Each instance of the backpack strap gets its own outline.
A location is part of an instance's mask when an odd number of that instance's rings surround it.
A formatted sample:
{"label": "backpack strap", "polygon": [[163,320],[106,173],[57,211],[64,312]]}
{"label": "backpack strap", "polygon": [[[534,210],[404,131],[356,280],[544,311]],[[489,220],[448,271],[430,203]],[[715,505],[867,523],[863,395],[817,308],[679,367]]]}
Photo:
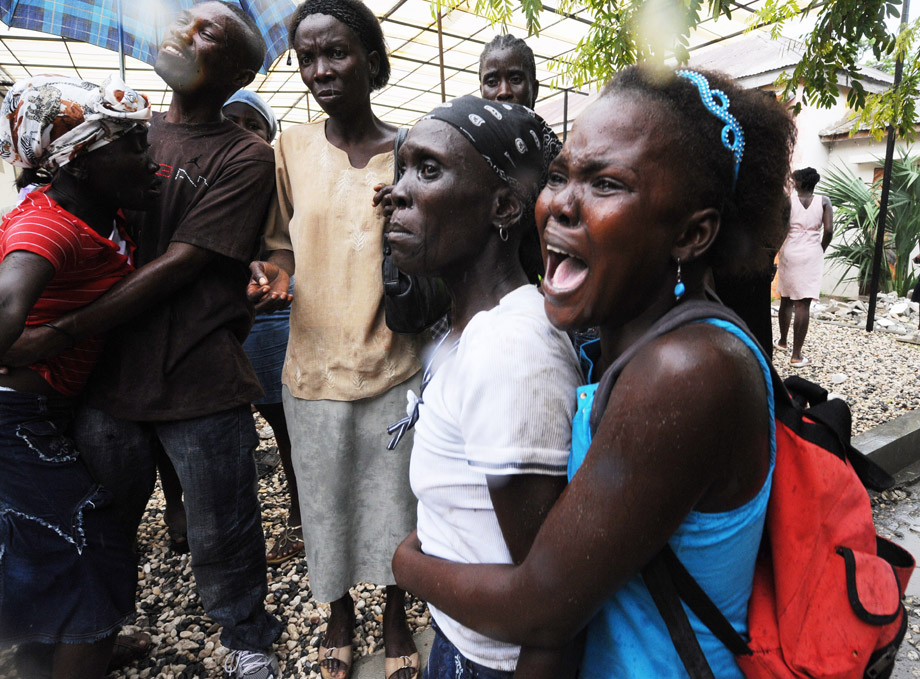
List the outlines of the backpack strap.
{"label": "backpack strap", "polygon": [[688,674],[691,679],[711,679],[713,674],[681,602],[685,602],[687,606],[734,655],[751,655],[752,651],[745,640],[734,628],[689,572],[668,544],[642,569],[642,577],[655,604],[664,621],[675,648]]}
{"label": "backpack strap", "polygon": [[[827,390],[795,375],[784,382],[768,360],[773,387],[776,418],[805,438],[813,441],[849,462],[865,486],[879,492],[894,486],[894,478],[868,457],[852,446],[850,441],[851,417],[848,405],[837,399],[827,400]],[[682,325],[711,318],[730,322],[742,330],[763,355],[767,355],[745,324],[731,309],[716,301],[705,300],[689,300],[678,304],[658,320],[606,370],[596,391],[590,418],[590,430],[595,435],[602,418],[615,383],[627,363],[650,342]],[[824,426],[816,427],[802,421],[802,409],[807,402],[811,407],[804,411],[805,416]]]}
{"label": "backpack strap", "polygon": [[671,547],[667,547],[657,554],[642,570],[642,576],[648,590],[659,612],[664,620],[673,644],[688,674],[691,679],[716,679],[701,648],[697,637],[681,604],[681,596],[676,588],[675,580],[669,570],[664,555]]}
{"label": "backpack strap", "polygon": [[[625,366],[650,342],[684,325],[710,318],[729,322],[739,327],[747,335],[762,354],[767,355],[739,316],[719,302],[706,300],[688,300],[678,304],[661,317],[606,370],[601,379],[594,398],[590,420],[590,427],[592,435],[596,434],[615,383]],[[792,408],[792,403],[780,377],[770,364],[775,399],[783,399]]]}

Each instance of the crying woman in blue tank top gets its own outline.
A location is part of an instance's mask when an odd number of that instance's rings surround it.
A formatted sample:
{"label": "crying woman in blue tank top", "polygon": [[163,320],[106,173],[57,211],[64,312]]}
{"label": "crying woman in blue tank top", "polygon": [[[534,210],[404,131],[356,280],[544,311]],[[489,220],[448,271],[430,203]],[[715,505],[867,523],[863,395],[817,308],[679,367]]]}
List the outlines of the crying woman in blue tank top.
{"label": "crying woman in blue tank top", "polygon": [[[593,366],[596,379],[616,362],[617,379],[579,388],[567,487],[547,517],[524,561],[514,565],[459,565],[424,556],[412,536],[399,547],[393,562],[398,583],[464,624],[494,638],[549,649],[564,647],[587,627],[586,651],[563,670],[580,665],[581,677],[629,679],[687,676],[639,573],[665,545],[669,545],[736,629],[744,635],[755,560],[770,490],[775,445],[769,372],[760,351],[739,326],[714,320],[682,324],[647,342],[641,338],[690,300],[703,300],[706,273],[770,267],[769,249],[782,243],[785,228],[786,186],[795,126],[782,105],[759,92],[743,90],[718,74],[633,67],[618,74],[576,122],[538,200],[536,214],[547,271],[543,285],[546,315],[555,326],[569,330],[598,326],[600,354]],[[741,677],[731,654],[691,614],[691,622],[716,677]]]}

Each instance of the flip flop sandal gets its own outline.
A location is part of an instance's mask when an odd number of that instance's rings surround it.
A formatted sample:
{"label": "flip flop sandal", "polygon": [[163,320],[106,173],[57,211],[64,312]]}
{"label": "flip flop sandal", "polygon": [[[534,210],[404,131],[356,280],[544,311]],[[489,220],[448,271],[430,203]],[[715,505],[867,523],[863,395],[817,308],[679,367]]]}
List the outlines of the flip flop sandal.
{"label": "flip flop sandal", "polygon": [[811,360],[804,356],[801,361],[794,361],[790,360],[790,365],[795,368],[803,367],[811,364]]}
{"label": "flip flop sandal", "polygon": [[774,340],[773,343],[774,348],[780,351],[788,351],[788,345],[784,346],[780,344],[779,345],[779,340]]}
{"label": "flip flop sandal", "polygon": [[351,673],[352,655],[353,650],[351,645],[339,647],[327,648],[321,644],[319,651],[319,663],[322,679],[348,679]]}
{"label": "flip flop sandal", "polygon": [[386,679],[416,679],[419,675],[420,663],[419,654],[416,652],[408,656],[402,656],[395,658],[385,657],[385,675]]}
{"label": "flip flop sandal", "polygon": [[143,632],[136,632],[132,634],[119,634],[116,639],[106,672],[110,673],[135,662],[147,656],[151,648],[151,636]]}
{"label": "flip flop sandal", "polygon": [[266,563],[270,565],[279,565],[304,554],[304,542],[295,532],[302,529],[302,526],[291,526],[285,525],[279,537],[276,539],[272,548],[266,555]]}

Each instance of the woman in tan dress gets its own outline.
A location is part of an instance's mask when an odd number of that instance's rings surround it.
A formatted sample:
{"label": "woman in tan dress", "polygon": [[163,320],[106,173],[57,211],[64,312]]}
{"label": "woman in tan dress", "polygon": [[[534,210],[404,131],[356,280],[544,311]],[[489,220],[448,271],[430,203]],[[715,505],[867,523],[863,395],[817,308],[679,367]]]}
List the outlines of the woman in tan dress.
{"label": "woman in tan dress", "polygon": [[418,390],[418,338],[392,334],[384,322],[382,276],[383,209],[372,207],[373,186],[392,183],[396,128],[379,120],[371,110],[370,93],[386,84],[390,71],[381,29],[374,14],[358,0],[312,0],[298,6],[290,24],[290,37],[304,82],[329,119],[286,129],[276,145],[277,201],[269,216],[265,238],[270,261],[254,267],[254,277],[268,295],[286,299],[287,275],[297,271],[291,317],[291,330],[282,380],[282,395],[292,446],[292,459],[298,487],[312,597],[331,604],[331,614],[319,652],[322,677],[342,679],[350,675],[355,611],[349,588],[361,581],[388,586],[383,623],[388,678],[414,679],[419,660],[405,619],[404,592],[396,587],[389,562],[398,543],[415,528],[415,499],[409,487],[408,465],[411,443],[387,452],[387,427],[405,408],[407,388]]}

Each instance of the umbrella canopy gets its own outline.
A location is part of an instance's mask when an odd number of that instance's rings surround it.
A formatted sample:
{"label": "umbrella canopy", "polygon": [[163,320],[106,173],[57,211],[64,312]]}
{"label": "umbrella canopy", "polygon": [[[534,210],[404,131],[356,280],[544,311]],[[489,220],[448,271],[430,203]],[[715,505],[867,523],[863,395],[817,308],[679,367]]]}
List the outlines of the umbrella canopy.
{"label": "umbrella canopy", "polygon": [[[179,11],[198,3],[192,0],[0,0],[0,21],[10,26],[23,28],[91,43],[154,65],[157,49],[166,28]],[[238,0],[233,4],[238,4],[255,20],[269,49],[261,72],[266,73],[274,61],[287,47],[287,21],[296,6],[294,0]]]}

